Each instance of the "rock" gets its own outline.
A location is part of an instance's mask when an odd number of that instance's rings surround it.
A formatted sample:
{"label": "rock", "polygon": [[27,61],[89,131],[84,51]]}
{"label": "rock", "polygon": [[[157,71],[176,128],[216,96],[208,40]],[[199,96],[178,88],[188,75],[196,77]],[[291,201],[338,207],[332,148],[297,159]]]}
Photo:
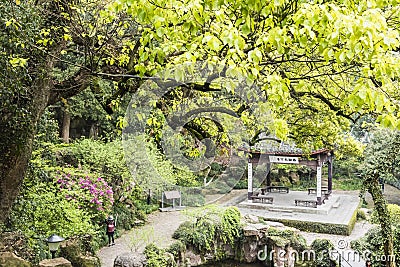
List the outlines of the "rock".
{"label": "rock", "polygon": [[255,225],[250,224],[249,225],[245,225],[243,228],[243,232],[244,236],[257,236],[259,235],[259,231],[253,226]]}
{"label": "rock", "polygon": [[274,263],[274,267],[294,267],[296,256],[296,251],[292,249],[294,248],[288,247],[284,247],[274,246],[273,249],[274,253],[272,253]]}
{"label": "rock", "polygon": [[33,266],[29,262],[15,255],[14,253],[10,252],[0,252],[0,267],[28,267]]}
{"label": "rock", "polygon": [[268,221],[264,222],[265,224],[271,227],[283,227],[285,226],[281,223],[279,222]]}
{"label": "rock", "polygon": [[116,257],[114,261],[114,267],[143,267],[147,265],[147,262],[146,257],[144,254],[140,253],[125,253]]}
{"label": "rock", "polygon": [[90,243],[91,237],[89,236],[81,236],[75,237],[70,238],[62,243],[60,247],[60,253],[59,255],[69,260],[74,267],[100,267],[100,260],[89,252],[90,247]]}
{"label": "rock", "polygon": [[263,233],[267,232],[270,227],[269,225],[259,223],[257,224],[253,224],[253,228],[254,226],[258,231],[263,232],[265,232]]}
{"label": "rock", "polygon": [[100,260],[96,257],[92,256],[88,256],[80,255],[78,257],[78,261],[82,267],[100,267],[101,265]]}
{"label": "rock", "polygon": [[192,251],[191,250],[187,250],[185,253],[185,259],[187,266],[198,266],[204,263],[200,255],[196,254]]}
{"label": "rock", "polygon": [[39,263],[39,267],[73,267],[70,261],[69,261],[64,258],[60,257],[58,258],[50,259],[46,259],[42,261]]}
{"label": "rock", "polygon": [[259,223],[259,219],[258,217],[254,215],[249,214],[244,217],[244,218],[246,222],[253,223]]}
{"label": "rock", "polygon": [[258,253],[260,249],[259,250],[258,242],[254,240],[246,240],[248,241],[244,243],[242,247],[242,252],[244,261],[248,263],[258,262]]}
{"label": "rock", "polygon": [[18,232],[2,232],[4,233],[0,233],[0,252],[10,252],[14,254],[19,257],[28,261],[32,261],[35,257],[36,252],[31,248],[29,247],[28,242],[28,238],[26,237],[22,234]]}

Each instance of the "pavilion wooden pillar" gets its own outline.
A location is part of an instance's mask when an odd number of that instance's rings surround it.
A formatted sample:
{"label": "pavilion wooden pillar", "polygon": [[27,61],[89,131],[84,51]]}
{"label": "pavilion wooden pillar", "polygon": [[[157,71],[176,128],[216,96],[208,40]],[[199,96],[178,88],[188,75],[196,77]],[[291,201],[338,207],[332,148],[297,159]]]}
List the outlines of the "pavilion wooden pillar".
{"label": "pavilion wooden pillar", "polygon": [[251,160],[252,159],[248,159],[248,200],[250,200],[252,195],[253,195],[253,166]]}
{"label": "pavilion wooden pillar", "polygon": [[327,165],[328,163],[328,191],[331,192],[332,190],[332,184],[333,168],[333,156],[330,152],[328,155]]}
{"label": "pavilion wooden pillar", "polygon": [[322,164],[323,166],[322,162],[321,157],[322,156],[318,155],[317,160],[317,165],[316,169],[317,173],[316,177],[317,181],[317,205],[321,205],[322,203]]}
{"label": "pavilion wooden pillar", "polygon": [[271,167],[271,163],[267,163],[267,167],[266,180],[266,184],[267,186],[271,186],[271,171],[270,173]]}

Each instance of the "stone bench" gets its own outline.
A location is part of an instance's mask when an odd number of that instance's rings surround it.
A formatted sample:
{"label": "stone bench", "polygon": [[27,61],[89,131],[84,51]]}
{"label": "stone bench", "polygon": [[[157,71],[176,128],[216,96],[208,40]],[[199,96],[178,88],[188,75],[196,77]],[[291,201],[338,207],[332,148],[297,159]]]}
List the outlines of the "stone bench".
{"label": "stone bench", "polygon": [[[321,192],[322,194],[327,195],[327,194],[330,195],[331,193],[331,191],[326,188],[322,187]],[[309,196],[311,194],[316,194],[317,192],[317,188],[308,188],[308,192]]]}
{"label": "stone bench", "polygon": [[273,197],[269,197],[264,195],[255,195],[251,196],[251,198],[253,203],[255,202],[269,204],[273,204]]}
{"label": "stone bench", "polygon": [[310,207],[317,208],[317,204],[319,203],[315,200],[303,200],[295,199],[295,205],[298,206]]}
{"label": "stone bench", "polygon": [[285,193],[289,193],[289,188],[285,186],[269,186],[265,188],[266,191],[271,193],[274,192]]}

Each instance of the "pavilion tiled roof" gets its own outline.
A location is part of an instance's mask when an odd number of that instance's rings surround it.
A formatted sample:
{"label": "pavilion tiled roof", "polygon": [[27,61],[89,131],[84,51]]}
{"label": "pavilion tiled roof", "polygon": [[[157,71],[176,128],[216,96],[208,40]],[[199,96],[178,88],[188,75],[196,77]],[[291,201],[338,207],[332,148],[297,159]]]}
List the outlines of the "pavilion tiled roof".
{"label": "pavilion tiled roof", "polygon": [[300,157],[307,156],[311,156],[326,153],[330,151],[330,150],[325,148],[314,150],[308,153],[304,153],[302,149],[298,148],[293,145],[283,144],[282,144],[278,146],[258,146],[252,147],[244,145],[240,150],[245,152],[255,154],[272,155],[289,156]]}

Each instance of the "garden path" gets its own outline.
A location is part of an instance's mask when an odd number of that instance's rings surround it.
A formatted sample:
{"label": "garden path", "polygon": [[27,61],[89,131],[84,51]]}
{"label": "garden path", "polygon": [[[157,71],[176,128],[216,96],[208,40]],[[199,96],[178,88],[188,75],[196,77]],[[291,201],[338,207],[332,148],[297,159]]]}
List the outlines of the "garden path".
{"label": "garden path", "polygon": [[157,211],[149,215],[145,225],[128,231],[115,240],[115,245],[110,247],[104,247],[98,251],[98,256],[100,259],[102,267],[113,267],[114,260],[118,255],[135,251],[142,252],[147,244],[154,242],[158,247],[168,247],[173,242],[172,235],[181,223],[185,221],[185,215],[178,211],[168,212],[161,212]]}

